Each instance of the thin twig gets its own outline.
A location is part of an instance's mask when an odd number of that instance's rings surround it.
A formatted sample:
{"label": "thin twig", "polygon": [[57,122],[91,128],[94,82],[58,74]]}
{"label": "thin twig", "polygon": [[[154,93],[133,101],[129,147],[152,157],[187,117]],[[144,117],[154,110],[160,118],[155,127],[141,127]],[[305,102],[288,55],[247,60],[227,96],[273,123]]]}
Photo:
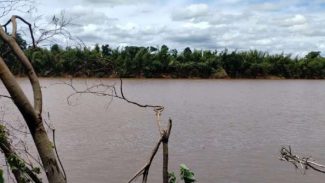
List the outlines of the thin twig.
{"label": "thin twig", "polygon": [[[61,159],[58,153],[56,143],[55,128],[53,127],[44,119],[44,122],[47,126],[52,132],[53,148],[54,146],[55,153],[56,155],[61,168],[64,175],[64,179],[66,180],[67,183],[67,176],[63,165],[61,161]],[[49,121],[50,119],[50,113],[48,111],[47,115]]]}
{"label": "thin twig", "polygon": [[66,181],[67,183],[67,177],[64,167],[62,163],[59,155],[57,150],[55,138],[55,128],[52,129],[53,139],[53,144],[55,152],[61,168],[63,172],[64,176],[64,178]]}
{"label": "thin twig", "polygon": [[0,99],[1,97],[5,98],[12,99],[10,96],[6,95],[0,94]]}

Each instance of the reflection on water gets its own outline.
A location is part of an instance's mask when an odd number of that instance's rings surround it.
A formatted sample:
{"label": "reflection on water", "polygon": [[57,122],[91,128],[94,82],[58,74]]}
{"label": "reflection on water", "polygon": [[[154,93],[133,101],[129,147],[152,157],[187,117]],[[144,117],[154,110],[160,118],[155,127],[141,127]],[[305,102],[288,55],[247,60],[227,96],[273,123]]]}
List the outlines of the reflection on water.
{"label": "reflection on water", "polygon": [[[185,163],[194,171],[199,182],[238,183],[251,183],[255,182],[272,183],[284,182],[289,183],[322,183],[325,176],[308,170],[306,175],[301,174],[288,164],[278,160],[280,147],[289,144],[301,155],[313,155],[313,158],[325,163],[325,151],[324,147],[325,133],[325,81],[287,80],[280,81],[266,80],[124,80],[124,92],[128,98],[138,102],[163,105],[167,108],[162,115],[166,122],[169,116],[174,122],[170,142],[170,170],[178,171],[179,163]],[[72,91],[68,86],[53,84],[64,81],[61,79],[42,79],[44,102],[44,111],[50,112],[51,120],[56,128],[57,134],[57,144],[70,182],[86,183],[90,182],[115,183],[126,182],[139,168],[143,166],[159,136],[155,123],[154,112],[150,109],[143,109],[116,99],[107,107],[110,98],[106,98],[89,95],[84,95],[74,99],[75,106],[67,105],[66,98]],[[150,172],[149,182],[161,182],[161,155],[159,151]],[[85,86],[85,80],[79,79],[73,82],[80,87]],[[21,79],[22,86],[30,91],[27,80]],[[117,80],[101,80],[106,83],[113,83]],[[88,84],[95,81],[88,79]]]}

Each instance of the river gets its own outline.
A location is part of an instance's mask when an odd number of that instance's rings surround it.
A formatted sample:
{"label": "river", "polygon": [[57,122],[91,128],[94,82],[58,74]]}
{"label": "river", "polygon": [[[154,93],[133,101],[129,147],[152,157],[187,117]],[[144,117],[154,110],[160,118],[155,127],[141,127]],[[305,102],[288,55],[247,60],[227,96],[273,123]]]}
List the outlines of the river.
{"label": "river", "polygon": [[[291,145],[293,151],[302,156],[311,156],[320,163],[325,163],[325,80],[195,80],[125,79],[124,84],[124,94],[128,99],[145,104],[154,104],[166,106],[161,119],[166,123],[169,117],[174,121],[169,143],[170,157],[170,169],[178,172],[179,164],[184,163],[194,171],[198,182],[205,183],[277,183],[281,182],[292,183],[323,183],[325,175],[308,170],[305,175],[288,163],[279,160],[279,151],[282,145]],[[122,183],[127,181],[146,161],[159,137],[155,119],[155,113],[150,109],[144,109],[117,99],[88,95],[75,96],[71,99],[72,105],[67,105],[67,97],[73,92],[69,86],[61,84],[66,79],[41,79],[44,101],[44,113],[50,112],[50,119],[46,118],[56,129],[56,138],[58,150],[68,175],[69,182],[88,183]],[[162,152],[159,151],[149,173],[149,182],[161,182]],[[83,88],[89,86],[98,80],[77,79],[73,81],[75,87]],[[20,84],[31,95],[29,84],[26,79],[19,79]],[[119,84],[118,80],[103,78],[102,82],[108,84]],[[11,111],[6,114],[9,119]],[[11,107],[4,107],[7,111]]]}

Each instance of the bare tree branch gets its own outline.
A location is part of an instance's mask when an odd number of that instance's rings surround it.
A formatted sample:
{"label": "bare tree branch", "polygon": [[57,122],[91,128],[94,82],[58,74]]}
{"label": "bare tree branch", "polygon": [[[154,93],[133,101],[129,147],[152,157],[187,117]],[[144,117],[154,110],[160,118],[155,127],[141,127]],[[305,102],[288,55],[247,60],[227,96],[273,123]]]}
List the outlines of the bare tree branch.
{"label": "bare tree branch", "polygon": [[[25,12],[23,13],[30,12],[32,8],[33,10],[32,4],[33,6],[33,1],[31,0],[0,0],[0,18],[1,18],[7,15],[11,12],[16,11],[21,12]],[[23,11],[24,10],[26,11]]]}
{"label": "bare tree branch", "polygon": [[66,28],[70,25],[72,25],[72,20],[71,18],[67,18],[65,12],[63,11],[58,15],[54,15],[50,21],[50,23],[45,27],[47,28],[34,27],[39,30],[38,31],[40,34],[38,38],[36,40],[36,45],[38,45],[42,42],[46,41],[54,43],[56,42],[50,40],[56,37],[60,37],[60,36],[70,40],[73,40],[77,42],[81,45],[85,45],[84,44],[79,38],[74,38]]}
{"label": "bare tree branch", "polygon": [[20,20],[27,25],[28,25],[29,30],[32,41],[33,47],[34,49],[36,46],[35,40],[33,32],[32,25],[23,18],[19,16],[15,15],[11,17],[12,18],[8,20],[3,26],[5,29],[5,33],[7,29],[7,25],[11,22],[13,25],[12,35],[15,39],[16,38],[17,26],[16,19],[19,19]]}
{"label": "bare tree branch", "polygon": [[71,105],[71,98],[79,94],[92,94],[98,96],[105,96],[117,98],[125,101],[128,103],[144,108],[153,108],[155,112],[160,111],[159,114],[164,110],[164,107],[159,105],[142,104],[137,102],[132,101],[126,98],[123,91],[123,81],[124,80],[120,79],[120,87],[119,92],[116,88],[115,84],[111,85],[109,85],[102,83],[96,84],[86,88],[87,89],[81,90],[78,89],[74,86],[72,78],[69,82],[64,82],[63,84],[70,86],[74,93],[70,94],[67,98],[67,102]]}

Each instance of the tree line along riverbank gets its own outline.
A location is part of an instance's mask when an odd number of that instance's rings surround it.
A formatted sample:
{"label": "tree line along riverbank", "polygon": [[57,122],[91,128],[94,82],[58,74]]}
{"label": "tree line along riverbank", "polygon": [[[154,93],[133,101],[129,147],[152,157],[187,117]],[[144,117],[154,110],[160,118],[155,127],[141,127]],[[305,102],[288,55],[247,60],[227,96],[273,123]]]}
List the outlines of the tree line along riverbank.
{"label": "tree line along riverbank", "polygon": [[[38,75],[44,77],[62,77],[66,76],[81,77],[114,77],[137,78],[242,78],[257,78],[274,79],[278,78],[295,79],[325,79],[325,58],[317,51],[310,52],[304,57],[294,57],[289,54],[271,54],[257,50],[243,51],[234,51],[222,50],[218,51],[204,50],[192,50],[188,47],[181,51],[175,49],[171,49],[164,45],[160,47],[152,47],[128,46],[121,48],[112,48],[108,45],[97,45],[93,48],[77,48],[69,47],[63,48],[56,44],[48,48],[27,48],[25,40],[20,40],[20,45],[23,49],[31,61]],[[20,76],[24,76],[25,71],[21,65],[13,55],[9,52],[7,48],[0,43],[0,50],[8,65],[15,75]]]}

